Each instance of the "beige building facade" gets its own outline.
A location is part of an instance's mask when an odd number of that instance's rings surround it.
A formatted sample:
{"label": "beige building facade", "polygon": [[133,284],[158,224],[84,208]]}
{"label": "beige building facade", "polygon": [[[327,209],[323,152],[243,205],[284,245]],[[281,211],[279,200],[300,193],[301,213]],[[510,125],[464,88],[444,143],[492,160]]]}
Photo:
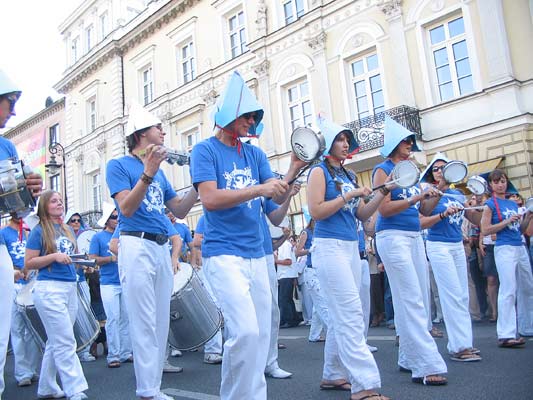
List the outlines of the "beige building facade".
{"label": "beige building facade", "polygon": [[[221,93],[232,70],[239,70],[265,109],[265,130],[257,143],[268,155],[273,169],[282,172],[288,168],[291,130],[313,121],[318,113],[354,129],[363,150],[347,165],[359,173],[363,183],[369,184],[371,168],[382,159],[377,155],[383,139],[383,111],[418,133],[424,151],[415,157],[423,167],[436,151],[446,151],[449,157],[467,162],[473,172],[485,172],[497,165],[505,168],[514,184],[524,196],[532,196],[533,152],[533,56],[528,45],[533,42],[533,4],[527,0],[257,0],[162,0],[156,1],[86,0],[60,26],[65,41],[67,69],[55,88],[66,96],[65,136],[61,138],[67,154],[67,189],[70,206],[84,211],[97,210],[101,203],[94,195],[99,189],[103,200],[110,200],[104,177],[107,160],[125,154],[124,129],[129,101],[134,99],[162,118],[168,147],[189,151],[195,143],[212,135],[211,109]],[[188,167],[164,166],[165,172],[177,190],[190,186]],[[297,232],[302,227],[301,206],[306,203],[305,189],[290,206]],[[202,208],[197,205],[188,219],[193,228]]]}

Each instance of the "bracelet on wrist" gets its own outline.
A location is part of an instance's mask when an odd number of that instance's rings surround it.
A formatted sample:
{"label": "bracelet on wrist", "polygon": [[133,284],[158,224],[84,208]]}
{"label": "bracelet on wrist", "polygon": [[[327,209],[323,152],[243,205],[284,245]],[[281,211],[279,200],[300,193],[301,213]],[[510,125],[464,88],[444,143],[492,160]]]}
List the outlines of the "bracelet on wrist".
{"label": "bracelet on wrist", "polygon": [[445,214],[442,212],[439,214],[440,219],[442,220],[446,218]]}
{"label": "bracelet on wrist", "polygon": [[389,194],[390,192],[390,190],[386,187],[382,187],[379,189],[381,193],[385,196]]}
{"label": "bracelet on wrist", "polygon": [[144,183],[148,185],[152,184],[154,177],[152,177],[143,172],[140,178],[140,180]]}
{"label": "bracelet on wrist", "polygon": [[347,201],[348,202],[345,196],[344,197],[344,193],[341,193],[341,197],[346,205]]}

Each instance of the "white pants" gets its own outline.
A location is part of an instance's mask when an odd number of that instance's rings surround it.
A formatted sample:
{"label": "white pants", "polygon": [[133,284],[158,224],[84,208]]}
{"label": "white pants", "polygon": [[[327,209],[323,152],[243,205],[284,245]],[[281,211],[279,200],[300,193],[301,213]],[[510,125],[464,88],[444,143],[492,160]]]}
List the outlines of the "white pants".
{"label": "white pants", "polygon": [[[11,342],[13,350],[15,365],[14,371],[15,379],[19,382],[24,379],[29,379],[38,374],[38,368],[40,355],[40,351],[31,332],[27,326],[23,314],[24,311],[20,309],[14,300],[12,310],[11,331]],[[25,285],[19,283],[15,284],[14,299],[20,291]]]}
{"label": "white pants", "polygon": [[320,283],[317,276],[316,268],[312,267],[306,267],[304,270],[304,283],[312,299],[313,305],[313,310],[309,336],[309,341],[316,341],[320,339],[320,336],[323,330],[327,330],[329,320],[327,303],[323,293],[320,287]]}
{"label": "white pants", "polygon": [[280,319],[280,312],[278,302],[278,284],[277,275],[275,267],[275,263],[273,254],[269,254],[265,256],[267,265],[270,290],[272,302],[271,311],[271,319],[270,342],[266,367],[266,369],[271,369],[279,367],[278,362],[278,342]]}
{"label": "white pants", "polygon": [[447,373],[447,366],[439,353],[436,345],[428,330],[428,310],[425,306],[425,301],[428,278],[426,258],[423,241],[419,232],[414,232],[394,230],[387,230],[376,233],[376,242],[378,251],[383,261],[391,289],[395,316],[395,325],[400,338],[399,357],[398,364],[402,367],[412,370],[412,377],[424,377],[429,375]]}
{"label": "white pants", "polygon": [[5,387],[4,376],[4,369],[10,330],[13,300],[14,282],[14,273],[12,260],[4,243],[0,247],[0,293],[3,297],[0,301],[0,381],[0,399]]}
{"label": "white pants", "polygon": [[[310,323],[312,319],[313,315],[313,305],[312,298],[307,287],[304,282],[303,271],[298,280],[299,282],[299,288],[302,295],[302,314],[303,318],[306,323]],[[304,269],[305,271],[305,266]]]}
{"label": "white pants", "polygon": [[452,243],[445,242],[427,241],[426,246],[436,283],[438,287],[439,296],[448,337],[448,344],[447,348],[450,353],[457,353],[466,349],[472,348],[473,344],[471,318],[470,320],[469,307],[468,274],[466,258],[462,242]]}
{"label": "white pants", "polygon": [[379,372],[375,361],[366,344],[364,333],[364,324],[362,307],[359,292],[361,273],[361,261],[358,254],[358,242],[314,237],[313,242],[313,265],[317,270],[321,288],[324,294],[329,312],[329,321],[325,347],[323,376],[324,380],[349,379],[352,393],[379,388],[381,384]]}
{"label": "white pants", "polygon": [[361,262],[361,274],[359,291],[363,313],[363,317],[365,325],[364,335],[366,339],[368,336],[368,332],[370,320],[370,311],[371,307],[370,294],[370,277],[369,264],[367,260],[363,259]]}
{"label": "white pants", "polygon": [[101,296],[106,316],[107,317],[105,326],[108,348],[107,362],[119,361],[124,362],[132,356],[132,347],[129,330],[129,323],[126,304],[122,291],[121,285],[100,285]]}
{"label": "white pants", "polygon": [[[526,333],[521,330],[525,329],[527,324],[525,321],[533,321],[533,281],[530,263],[526,248],[522,245],[518,246],[503,245],[494,247],[494,255],[500,283],[498,295],[498,309],[497,332],[499,339],[515,338],[517,335],[517,309],[518,307],[519,325],[519,333]],[[521,290],[517,289],[521,286]]]}
{"label": "white pants", "polygon": [[267,400],[267,390],[264,372],[266,365],[270,340],[272,295],[269,284],[268,271],[265,258],[245,259],[241,257],[228,255],[222,255],[203,259],[204,272],[219,303],[224,317],[224,344],[222,368],[221,374],[222,378],[220,392],[221,400]]}
{"label": "white pants", "polygon": [[173,287],[173,277],[169,249],[167,245],[160,246],[155,242],[131,236],[121,235],[118,261],[121,272],[121,283],[129,317],[130,337],[132,343],[137,390],[136,395],[142,397],[151,397],[160,392],[162,373],[168,339],[170,314],[170,300]]}
{"label": "white pants", "polygon": [[[207,342],[204,346],[204,354],[217,354],[222,355],[222,337],[221,330],[218,330],[214,337]],[[199,276],[206,289],[217,306],[220,306],[205,276],[203,269],[199,268],[201,269],[196,270],[197,275]]]}
{"label": "white pants", "polygon": [[76,342],[73,330],[78,308],[77,282],[47,281],[36,281],[33,292],[33,300],[47,334],[47,340],[42,362],[38,390],[38,394],[45,395],[57,393],[60,389],[55,377],[58,373],[66,396],[70,397],[77,393],[87,390],[88,386],[79,360],[76,354]]}

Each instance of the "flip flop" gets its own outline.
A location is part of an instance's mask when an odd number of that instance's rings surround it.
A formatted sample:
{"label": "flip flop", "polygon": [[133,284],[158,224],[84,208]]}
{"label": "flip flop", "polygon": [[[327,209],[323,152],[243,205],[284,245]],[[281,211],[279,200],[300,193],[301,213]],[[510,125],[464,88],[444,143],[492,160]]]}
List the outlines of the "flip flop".
{"label": "flip flop", "polygon": [[412,378],[412,382],[415,383],[422,384],[428,386],[440,386],[445,385],[448,383],[447,378],[437,374],[438,375],[431,375],[434,376],[441,378],[437,380],[429,380],[425,379],[428,377],[423,377]]}
{"label": "flip flop", "polygon": [[450,359],[454,361],[461,362],[471,362],[480,361],[483,359],[478,354],[474,354],[467,350],[457,353],[455,353],[451,354]]}
{"label": "flip flop", "polygon": [[120,361],[113,361],[109,362],[107,366],[109,367],[107,368],[119,368],[121,365]]}
{"label": "flip flop", "polygon": [[512,348],[521,346],[525,345],[525,340],[522,338],[516,339],[512,338],[509,338],[505,339],[499,339],[498,342],[498,346],[504,348]]}
{"label": "flip flop", "polygon": [[336,383],[338,384],[330,383],[321,383],[320,385],[320,389],[323,390],[328,390],[347,391],[351,391],[351,384],[348,382],[343,382],[341,383]]}
{"label": "flip flop", "polygon": [[356,400],[376,399],[374,400],[391,400],[390,398],[378,393],[375,393],[364,396]]}

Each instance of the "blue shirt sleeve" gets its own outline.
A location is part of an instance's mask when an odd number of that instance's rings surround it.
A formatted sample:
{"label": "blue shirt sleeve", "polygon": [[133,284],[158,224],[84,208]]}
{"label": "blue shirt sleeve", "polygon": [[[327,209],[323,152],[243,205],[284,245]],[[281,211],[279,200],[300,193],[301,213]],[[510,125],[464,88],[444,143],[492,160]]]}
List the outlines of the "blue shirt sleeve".
{"label": "blue shirt sleeve", "polygon": [[207,181],[217,181],[215,165],[216,164],[214,154],[209,150],[207,142],[201,142],[194,146],[191,155],[191,176],[193,184],[197,185],[198,184]]}
{"label": "blue shirt sleeve", "polygon": [[114,197],[118,193],[124,190],[131,190],[132,188],[129,176],[122,163],[115,159],[113,159],[108,162],[106,170],[106,179],[110,192],[111,197]]}
{"label": "blue shirt sleeve", "polygon": [[32,250],[38,250],[42,251],[42,226],[38,225],[33,229],[32,229],[29,236],[26,244],[26,248]]}

